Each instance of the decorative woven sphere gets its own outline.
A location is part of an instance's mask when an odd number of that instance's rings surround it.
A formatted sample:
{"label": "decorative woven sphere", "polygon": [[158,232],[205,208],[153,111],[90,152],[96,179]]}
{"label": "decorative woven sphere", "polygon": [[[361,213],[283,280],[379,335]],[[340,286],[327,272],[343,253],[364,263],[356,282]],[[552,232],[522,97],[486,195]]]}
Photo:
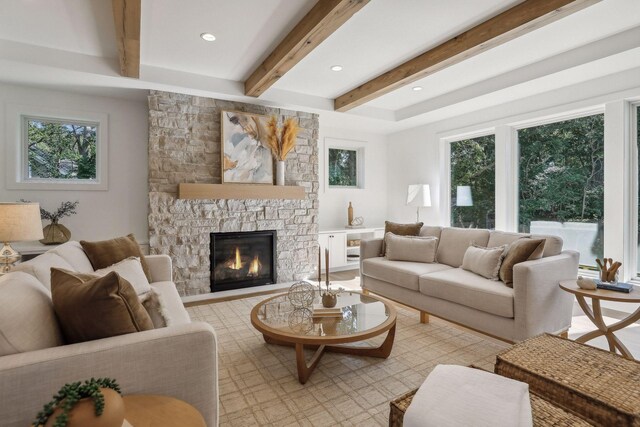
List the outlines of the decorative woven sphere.
{"label": "decorative woven sphere", "polygon": [[308,307],[313,304],[313,302],[315,295],[315,286],[303,281],[300,281],[291,286],[288,292],[288,298],[290,302],[295,308],[299,308]]}
{"label": "decorative woven sphere", "polygon": [[288,321],[289,326],[294,332],[301,333],[307,333],[313,329],[313,319],[311,310],[307,308],[299,308],[294,310],[289,314]]}

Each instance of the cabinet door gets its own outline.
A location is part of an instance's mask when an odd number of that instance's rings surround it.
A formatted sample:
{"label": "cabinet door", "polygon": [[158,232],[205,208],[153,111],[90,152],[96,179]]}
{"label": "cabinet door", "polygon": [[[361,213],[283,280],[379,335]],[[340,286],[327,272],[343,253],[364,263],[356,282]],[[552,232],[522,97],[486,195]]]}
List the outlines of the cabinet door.
{"label": "cabinet door", "polygon": [[346,258],[346,233],[332,233],[329,240],[330,256],[330,267],[341,267],[347,265]]}
{"label": "cabinet door", "polygon": [[375,229],[374,232],[374,238],[383,238],[384,236],[384,229]]}
{"label": "cabinet door", "polygon": [[325,265],[325,258],[324,251],[327,247],[331,252],[330,243],[330,234],[326,234],[320,233],[318,237],[318,241],[320,246],[321,252],[321,267],[324,271]]}

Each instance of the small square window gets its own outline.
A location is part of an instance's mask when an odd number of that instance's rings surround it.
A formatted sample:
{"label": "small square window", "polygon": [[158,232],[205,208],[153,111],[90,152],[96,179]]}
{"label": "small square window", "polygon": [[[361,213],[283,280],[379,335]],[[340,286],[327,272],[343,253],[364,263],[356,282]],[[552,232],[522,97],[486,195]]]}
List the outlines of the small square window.
{"label": "small square window", "polygon": [[108,114],[80,111],[69,111],[46,107],[7,104],[5,119],[7,127],[6,189],[40,190],[108,190],[107,148],[108,142]]}
{"label": "small square window", "polygon": [[358,166],[359,161],[358,156],[358,149],[329,148],[328,160],[329,182],[329,186],[340,187],[350,187],[355,188],[359,187],[358,177],[359,173]]}
{"label": "small square window", "polygon": [[23,167],[23,177],[24,181],[35,180],[95,180],[97,176],[97,169],[96,165],[99,123],[52,119],[23,116],[23,133],[26,164]]}

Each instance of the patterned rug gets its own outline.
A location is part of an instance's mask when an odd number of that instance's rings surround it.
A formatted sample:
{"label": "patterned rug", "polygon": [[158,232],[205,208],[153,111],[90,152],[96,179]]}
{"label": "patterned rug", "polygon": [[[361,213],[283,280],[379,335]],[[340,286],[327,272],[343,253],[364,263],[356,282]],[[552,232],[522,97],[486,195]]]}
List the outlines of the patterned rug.
{"label": "patterned rug", "polygon": [[[429,372],[438,364],[475,365],[492,370],[496,354],[508,346],[432,317],[430,324],[420,324],[418,312],[398,306],[397,330],[393,349],[389,359],[365,358],[327,352],[305,386],[298,383],[295,362],[294,348],[265,344],[262,335],[250,325],[250,312],[254,305],[270,296],[260,296],[187,308],[192,320],[208,322],[215,328],[218,338],[220,406],[220,426],[264,426],[388,426],[389,401],[421,384]],[[384,335],[367,342],[377,346],[384,340]],[[313,354],[309,351],[307,361]]]}

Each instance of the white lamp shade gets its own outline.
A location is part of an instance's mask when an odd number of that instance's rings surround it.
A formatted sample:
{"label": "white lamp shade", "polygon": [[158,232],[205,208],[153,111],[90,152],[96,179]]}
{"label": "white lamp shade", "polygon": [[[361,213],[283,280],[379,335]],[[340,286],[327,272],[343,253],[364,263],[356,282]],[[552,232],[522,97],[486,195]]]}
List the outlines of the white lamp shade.
{"label": "white lamp shade", "polygon": [[457,186],[457,190],[456,205],[459,206],[473,206],[473,202],[471,188],[470,186]]}
{"label": "white lamp shade", "polygon": [[32,241],[44,238],[40,213],[40,208],[38,203],[0,203],[0,242]]}
{"label": "white lamp shade", "polygon": [[430,207],[431,205],[430,188],[428,184],[413,184],[408,186],[407,199],[407,205],[411,206],[424,207]]}

